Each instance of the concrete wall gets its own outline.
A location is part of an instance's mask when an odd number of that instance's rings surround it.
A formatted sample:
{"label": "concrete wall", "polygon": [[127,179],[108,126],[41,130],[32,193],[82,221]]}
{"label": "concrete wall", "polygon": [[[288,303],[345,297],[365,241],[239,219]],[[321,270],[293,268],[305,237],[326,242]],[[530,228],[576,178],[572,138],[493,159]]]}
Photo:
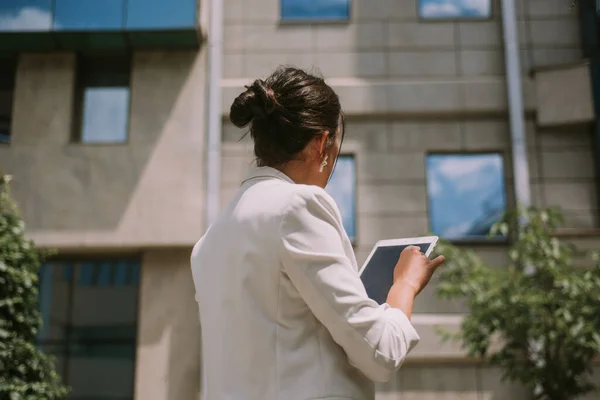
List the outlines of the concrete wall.
{"label": "concrete wall", "polygon": [[147,52],[134,54],[131,77],[131,99],[128,143],[120,145],[79,144],[70,142],[73,107],[75,56],[71,54],[21,54],[18,66],[14,103],[12,144],[0,147],[0,157],[4,170],[14,175],[13,192],[22,209],[31,236],[42,246],[54,246],[64,249],[78,247],[152,246],[191,245],[197,240],[203,230],[203,208],[204,86],[205,72],[203,54],[195,52]]}
{"label": "concrete wall", "polygon": [[135,400],[195,400],[200,398],[200,331],[197,304],[194,300],[194,288],[189,268],[190,249],[146,251],[143,257],[138,318],[138,344],[136,365]]}

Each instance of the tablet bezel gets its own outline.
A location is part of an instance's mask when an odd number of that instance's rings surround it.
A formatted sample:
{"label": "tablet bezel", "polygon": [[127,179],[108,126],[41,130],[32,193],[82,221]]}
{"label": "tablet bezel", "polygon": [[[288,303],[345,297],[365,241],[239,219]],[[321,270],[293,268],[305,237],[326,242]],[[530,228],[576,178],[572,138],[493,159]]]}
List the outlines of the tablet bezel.
{"label": "tablet bezel", "polygon": [[361,267],[359,271],[359,275],[362,275],[363,272],[376,251],[380,247],[388,247],[406,245],[411,245],[424,244],[429,243],[429,246],[425,254],[428,258],[431,255],[439,238],[438,236],[426,236],[424,237],[405,238],[399,239],[387,239],[378,241],[373,248],[366,260]]}

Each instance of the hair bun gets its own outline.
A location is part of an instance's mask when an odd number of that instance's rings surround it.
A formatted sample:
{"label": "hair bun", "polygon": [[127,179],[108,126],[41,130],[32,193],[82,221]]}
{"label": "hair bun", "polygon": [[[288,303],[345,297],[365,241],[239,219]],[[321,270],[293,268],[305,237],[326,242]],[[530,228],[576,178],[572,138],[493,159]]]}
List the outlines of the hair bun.
{"label": "hair bun", "polygon": [[264,80],[256,79],[251,86],[246,86],[246,91],[240,94],[234,101],[230,110],[230,119],[233,124],[241,128],[246,126],[255,119],[267,119],[277,109],[278,103],[276,99],[275,94],[272,88],[265,84]]}

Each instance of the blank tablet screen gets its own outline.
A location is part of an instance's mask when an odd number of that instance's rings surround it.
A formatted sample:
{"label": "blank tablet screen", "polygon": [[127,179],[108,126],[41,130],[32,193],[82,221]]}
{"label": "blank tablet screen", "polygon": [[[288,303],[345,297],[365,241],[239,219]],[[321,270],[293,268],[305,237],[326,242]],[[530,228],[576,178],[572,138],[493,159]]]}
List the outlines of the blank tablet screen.
{"label": "blank tablet screen", "polygon": [[[406,245],[384,246],[378,247],[361,274],[361,279],[366,289],[368,296],[379,304],[385,303],[387,298],[388,293],[392,286],[393,282],[393,272],[401,253],[407,247],[411,244]],[[422,253],[425,253],[432,243],[413,244],[413,246],[419,247]]]}

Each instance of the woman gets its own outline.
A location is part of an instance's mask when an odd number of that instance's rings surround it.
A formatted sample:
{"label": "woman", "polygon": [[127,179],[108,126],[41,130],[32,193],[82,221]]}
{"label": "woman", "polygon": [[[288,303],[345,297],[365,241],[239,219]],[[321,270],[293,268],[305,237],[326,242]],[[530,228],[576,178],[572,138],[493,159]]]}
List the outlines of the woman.
{"label": "woman", "polygon": [[420,338],[409,322],[414,298],[428,282],[433,272],[444,260],[440,257],[432,261],[412,246],[402,253],[394,272],[394,284],[388,295],[387,304],[379,305],[368,297],[359,276],[352,245],[343,228],[340,213],[334,201],[324,190],[335,164],[343,136],[343,119],[338,95],[321,79],[296,68],[281,68],[264,81],[257,80],[233,102],[230,112],[231,122],[241,128],[249,125],[257,162],[231,202],[194,248],[191,259],[202,330],[203,400],[272,400],[345,399],[362,400],[374,398],[374,381],[388,381]]}

